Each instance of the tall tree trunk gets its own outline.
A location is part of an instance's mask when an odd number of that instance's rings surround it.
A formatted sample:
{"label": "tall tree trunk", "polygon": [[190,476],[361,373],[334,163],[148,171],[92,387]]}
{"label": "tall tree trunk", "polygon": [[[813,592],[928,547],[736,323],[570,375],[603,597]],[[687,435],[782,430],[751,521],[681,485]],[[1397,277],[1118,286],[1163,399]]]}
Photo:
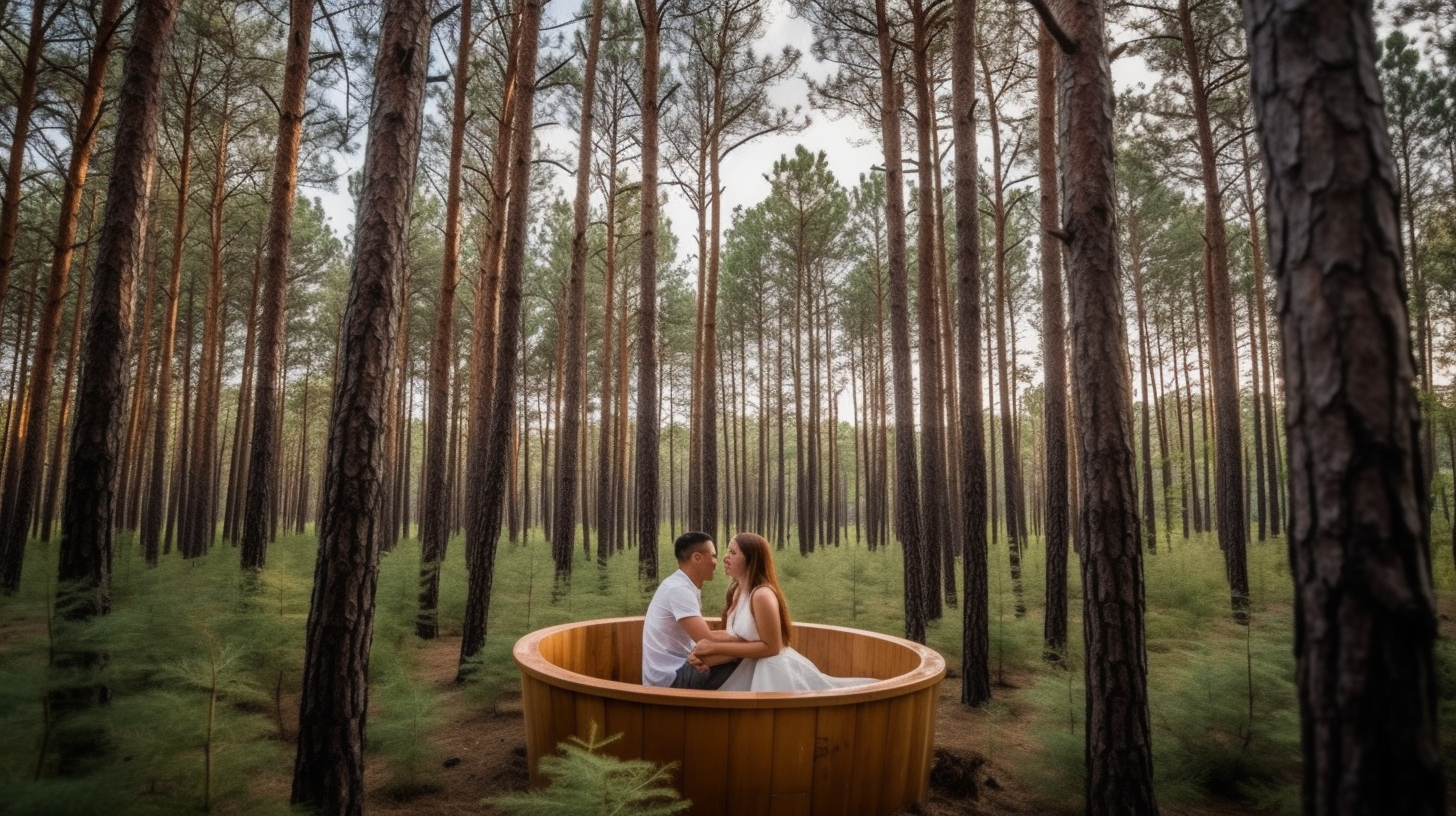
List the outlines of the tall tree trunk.
{"label": "tall tree trunk", "polygon": [[1224,555],[1234,619],[1247,623],[1249,602],[1246,554],[1248,527],[1244,504],[1244,480],[1242,466],[1242,436],[1235,336],[1225,217],[1222,208],[1222,192],[1217,171],[1217,157],[1199,47],[1194,34],[1190,0],[1179,0],[1178,15],[1199,148],[1205,197],[1205,302],[1209,320],[1215,421],[1217,530]]}
{"label": "tall tree trunk", "polygon": [[1134,470],[1126,332],[1115,225],[1112,82],[1104,37],[1105,13],[1102,0],[1063,0],[1059,5],[1061,21],[1076,50],[1062,54],[1058,68],[1059,140],[1062,161],[1063,227],[1067,242],[1073,387],[1082,497],[1079,535],[1082,561],[1086,691],[1086,805],[1088,814],[1154,814],[1158,810],[1154,798],[1143,613],[1144,589]]}
{"label": "tall tree trunk", "polygon": [[884,149],[887,198],[886,217],[889,239],[889,274],[893,383],[895,404],[896,506],[896,526],[904,551],[905,632],[908,639],[924,643],[929,610],[927,579],[927,546],[922,537],[920,496],[916,470],[914,402],[909,341],[908,262],[901,137],[899,81],[886,0],[876,0],[877,38],[881,79],[882,143]]}
{"label": "tall tree trunk", "polygon": [[1252,172],[1253,160],[1248,153],[1245,138],[1244,154],[1246,197],[1249,202],[1251,258],[1254,282],[1254,295],[1259,341],[1258,361],[1253,375],[1261,379],[1262,416],[1265,445],[1265,472],[1267,480],[1269,527],[1276,534],[1283,529],[1281,507],[1283,503],[1283,482],[1279,477],[1276,428],[1274,407],[1270,333],[1268,327],[1268,303],[1265,285],[1265,265],[1261,231],[1259,227]]}
{"label": "tall tree trunk", "polygon": [[563,332],[565,347],[562,420],[559,428],[554,492],[555,510],[552,528],[552,546],[557,580],[569,579],[574,555],[575,507],[579,493],[583,493],[581,451],[583,424],[581,420],[586,375],[585,332],[585,285],[588,249],[589,189],[597,64],[601,37],[603,0],[593,0],[591,20],[588,24],[587,49],[582,88],[575,198],[573,205],[573,231],[565,323]]}
{"label": "tall tree trunk", "polygon": [[446,449],[449,429],[450,369],[454,348],[454,300],[459,278],[462,158],[466,118],[466,98],[469,80],[472,39],[472,0],[462,0],[454,77],[452,124],[447,184],[442,274],[430,354],[429,408],[422,496],[420,589],[416,633],[421,639],[434,639],[438,633],[439,574],[449,533],[448,499],[452,486]]}
{"label": "tall tree trunk", "polygon": [[247,441],[250,437],[252,421],[256,329],[258,321],[257,314],[262,278],[264,245],[260,244],[255,253],[248,308],[246,314],[246,330],[237,408],[237,416],[229,465],[230,471],[223,528],[223,537],[234,544],[240,543],[239,527],[241,523],[242,499],[245,493],[248,456]]}
{"label": "tall tree trunk", "polygon": [[37,99],[40,65],[49,29],[66,4],[60,0],[48,12],[45,0],[32,0],[26,50],[20,66],[17,90],[13,106],[14,120],[10,128],[10,145],[4,184],[4,196],[0,203],[0,315],[4,310],[18,237],[18,225],[22,184],[25,168],[25,156],[31,120]]}
{"label": "tall tree trunk", "polygon": [[540,0],[525,0],[518,8],[516,57],[518,61],[511,94],[514,109],[510,116],[521,133],[511,141],[508,214],[503,235],[499,315],[500,337],[496,348],[495,379],[483,469],[484,481],[480,491],[481,499],[473,508],[472,534],[479,537],[480,550],[470,576],[457,681],[467,680],[474,666],[473,659],[485,644],[494,572],[494,556],[499,540],[507,486],[506,479],[512,444],[518,358],[521,338],[522,280],[524,262],[532,148],[531,132],[535,94],[535,73],[541,10]]}
{"label": "tall tree trunk", "polygon": [[1245,0],[1245,25],[1250,45],[1252,94],[1265,161],[1270,258],[1276,275],[1284,364],[1290,484],[1290,557],[1295,586],[1295,643],[1304,767],[1303,812],[1444,814],[1433,644],[1438,627],[1424,527],[1428,522],[1413,355],[1403,281],[1397,185],[1374,60],[1375,44],[1370,3],[1359,0],[1324,2]]}
{"label": "tall tree trunk", "polygon": [[606,203],[606,240],[604,270],[603,334],[600,350],[601,391],[599,397],[599,429],[597,471],[597,563],[604,566],[608,555],[617,549],[617,515],[612,486],[615,460],[613,398],[614,364],[613,360],[616,277],[617,190],[616,159],[615,155],[608,157]]}
{"label": "tall tree trunk", "polygon": [[929,62],[935,27],[923,0],[912,3],[914,42],[912,54],[916,103],[918,187],[917,299],[921,436],[921,531],[926,572],[926,606],[928,619],[940,619],[942,612],[940,547],[947,546],[950,506],[946,482],[944,397],[935,282],[936,271],[935,212],[931,166],[936,160],[931,151],[930,131],[936,127],[937,110],[933,104]]}
{"label": "tall tree trunk", "polygon": [[293,217],[297,184],[297,168],[309,73],[309,50],[312,25],[313,0],[290,0],[290,22],[284,66],[284,87],[279,103],[279,127],[272,172],[267,230],[268,244],[255,387],[248,482],[243,519],[240,564],[243,569],[261,569],[266,562],[266,549],[277,514],[274,505],[279,469],[277,448],[282,420],[280,388],[288,272],[291,260]]}
{"label": "tall tree trunk", "polygon": [[975,102],[976,0],[956,0],[954,7],[954,38],[958,46],[952,56],[952,113],[955,159],[955,209],[959,385],[962,443],[960,464],[963,552],[963,643],[961,704],[979,706],[990,700],[989,625],[986,466],[980,369],[981,303],[979,259],[980,243],[977,158],[974,112]]}
{"label": "tall tree trunk", "polygon": [[402,0],[384,5],[357,222],[354,260],[340,346],[340,365],[331,412],[313,596],[308,619],[298,737],[291,800],[329,814],[362,814],[364,809],[364,740],[369,698],[368,670],[378,572],[378,510],[384,460],[382,423],[405,265],[429,51],[430,10],[427,2]]}
{"label": "tall tree trunk", "polygon": [[[81,328],[83,321],[83,310],[86,303],[86,282],[90,261],[91,235],[88,236],[79,266],[76,297],[71,320],[71,336],[67,359],[66,373],[61,386],[60,403],[58,407],[57,428],[51,452],[44,503],[41,512],[40,539],[49,542],[60,491],[60,476],[63,470],[63,457],[66,450],[64,446],[70,426],[69,418],[72,400],[72,388],[80,361]],[[89,220],[94,227],[97,197],[93,194]]]}
{"label": "tall tree trunk", "polygon": [[[503,78],[501,107],[493,153],[490,179],[492,192],[483,243],[478,264],[472,327],[472,360],[467,462],[467,505],[471,508],[466,521],[466,565],[472,572],[486,547],[484,533],[476,528],[477,510],[485,499],[486,464],[489,456],[492,398],[497,375],[496,366],[499,328],[500,263],[509,203],[508,172],[513,138],[514,96],[517,92],[521,29],[518,14],[511,16],[510,40],[512,44]],[[527,66],[526,73],[534,72],[534,66]]]}
{"label": "tall tree trunk", "polygon": [[638,318],[637,422],[635,446],[636,474],[636,517],[639,540],[639,577],[655,584],[658,579],[658,519],[660,427],[658,385],[659,347],[657,303],[658,179],[660,48],[662,16],[672,0],[635,0],[644,31],[643,74],[640,99],[642,117],[641,180],[640,283]]}
{"label": "tall tree trunk", "polygon": [[200,41],[194,46],[190,73],[186,79],[181,124],[181,143],[177,176],[177,210],[174,219],[169,278],[157,357],[159,367],[153,409],[152,447],[140,535],[142,548],[148,563],[157,564],[160,541],[167,513],[168,498],[165,488],[167,461],[167,438],[171,431],[172,388],[183,249],[187,234],[187,206],[190,190],[192,139],[196,104],[202,64]]}
{"label": "tall tree trunk", "polygon": [[1068,505],[1066,329],[1065,322],[1058,218],[1059,196],[1054,135],[1056,124],[1056,42],[1045,24],[1039,29],[1038,52],[1038,155],[1041,231],[1039,240],[1042,287],[1042,340],[1044,364],[1044,401],[1046,492],[1046,607],[1044,627],[1044,651],[1047,658],[1059,663],[1065,653],[1068,634],[1067,611]]}
{"label": "tall tree trunk", "polygon": [[[0,549],[0,590],[9,595],[18,589],[26,540],[40,485],[55,360],[89,164],[99,128],[106,70],[115,41],[115,31],[121,8],[121,0],[103,0],[72,141],[72,147],[62,193],[52,260],[28,388],[28,413],[22,421],[18,452],[12,449],[8,458],[17,475],[13,481],[7,473],[5,484],[15,484],[0,503]],[[0,253],[0,264],[9,264],[10,253]],[[55,432],[62,435],[65,425],[63,420]],[[59,459],[53,459],[52,468],[59,468]]]}
{"label": "tall tree trunk", "polygon": [[223,240],[223,210],[226,197],[226,169],[229,134],[229,102],[225,97],[221,112],[222,120],[210,206],[208,282],[204,299],[202,348],[199,372],[197,408],[194,413],[194,455],[189,464],[189,506],[184,512],[180,545],[184,556],[201,556],[208,553],[214,532],[211,522],[216,498],[215,484],[212,477],[216,459],[221,360],[223,279],[222,258]]}
{"label": "tall tree trunk", "polygon": [[132,328],[138,255],[143,238],[161,107],[161,77],[179,6],[167,0],[137,0],[133,40],[126,56],[118,99],[117,132],[129,135],[114,145],[105,211],[99,242],[81,376],[77,388],[76,414],[69,451],[61,531],[59,581],[70,582],[72,589],[57,596],[57,612],[84,618],[109,612],[113,520],[126,371]]}

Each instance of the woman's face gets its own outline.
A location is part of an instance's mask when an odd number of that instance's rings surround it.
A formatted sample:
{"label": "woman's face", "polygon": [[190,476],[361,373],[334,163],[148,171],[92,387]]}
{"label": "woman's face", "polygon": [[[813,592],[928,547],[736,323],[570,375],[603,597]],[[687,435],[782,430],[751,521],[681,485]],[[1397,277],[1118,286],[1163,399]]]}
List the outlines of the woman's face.
{"label": "woman's face", "polygon": [[744,563],[744,558],[736,539],[730,540],[723,562],[725,572],[729,578],[736,580],[742,580],[742,570]]}

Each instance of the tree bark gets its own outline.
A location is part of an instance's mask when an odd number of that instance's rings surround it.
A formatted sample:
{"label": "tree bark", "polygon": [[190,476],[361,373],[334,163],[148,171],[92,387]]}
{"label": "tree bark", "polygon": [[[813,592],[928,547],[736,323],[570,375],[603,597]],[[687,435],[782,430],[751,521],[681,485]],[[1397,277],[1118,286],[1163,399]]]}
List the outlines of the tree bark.
{"label": "tree bark", "polygon": [[179,544],[184,557],[198,557],[207,554],[214,536],[213,509],[216,504],[216,492],[213,474],[217,453],[217,437],[221,367],[222,312],[223,284],[222,253],[224,239],[222,225],[223,208],[226,198],[226,170],[229,135],[229,102],[225,97],[221,110],[222,124],[218,138],[214,181],[209,210],[209,255],[207,284],[203,310],[203,332],[193,436],[194,454],[190,462],[188,506],[184,511]]}
{"label": "tree bark", "polygon": [[473,509],[472,535],[478,536],[481,547],[470,573],[466,612],[457,681],[467,680],[474,666],[472,659],[485,644],[494,572],[494,557],[500,536],[515,405],[517,371],[521,334],[522,280],[525,252],[532,142],[529,137],[533,121],[535,78],[541,10],[540,0],[526,0],[519,7],[517,25],[517,69],[514,80],[512,118],[521,135],[511,140],[509,201],[502,251],[499,324],[501,329],[496,351],[495,382],[500,385],[493,390],[481,499]]}
{"label": "tree bark", "polygon": [[[72,146],[62,193],[51,266],[28,388],[28,411],[20,426],[19,451],[12,450],[7,458],[23,477],[5,481],[16,486],[7,492],[0,515],[0,553],[0,590],[9,595],[19,588],[24,549],[40,486],[55,361],[86,180],[99,126],[106,71],[115,41],[115,31],[122,5],[120,0],[103,0],[72,140]],[[64,433],[63,421],[55,433]],[[59,460],[53,460],[52,468],[59,468]]]}
{"label": "tree bark", "polygon": [[1104,35],[1105,11],[1102,0],[1063,0],[1058,4],[1061,23],[1077,49],[1062,54],[1058,68],[1059,112],[1064,231],[1067,236],[1073,386],[1081,492],[1080,541],[1082,561],[1086,693],[1086,805],[1088,814],[1155,814],[1143,612],[1144,591],[1132,443],[1131,388],[1115,223],[1112,83]]}
{"label": "tree bark", "polygon": [[382,478],[386,386],[393,357],[401,281],[405,265],[429,51],[430,7],[421,0],[400,0],[384,5],[374,72],[375,80],[356,230],[355,258],[341,336],[340,365],[331,412],[323,503],[319,523],[319,547],[307,632],[298,735],[291,801],[330,814],[362,814],[364,809],[364,737],[369,698],[368,671],[378,573],[379,494]]}
{"label": "tree bark", "polygon": [[177,176],[177,211],[175,215],[168,287],[158,352],[157,388],[153,407],[154,421],[151,460],[147,482],[140,535],[142,548],[149,563],[157,563],[163,529],[167,515],[168,498],[165,488],[167,438],[171,430],[172,389],[183,248],[187,233],[187,204],[190,192],[192,138],[198,85],[201,76],[202,54],[200,44],[195,44],[182,102],[181,143]]}
{"label": "tree bark", "polygon": [[517,91],[520,35],[519,15],[511,15],[511,47],[503,78],[502,97],[490,175],[491,197],[485,234],[478,264],[472,325],[471,386],[467,462],[467,503],[471,510],[467,513],[465,561],[468,569],[473,570],[486,546],[483,533],[475,528],[477,509],[485,500],[484,489],[489,448],[492,403],[491,396],[494,390],[499,329],[500,261],[504,241],[503,234],[509,205],[508,170],[513,138],[514,95]]}
{"label": "tree bark", "polygon": [[1047,659],[1060,663],[1065,654],[1068,634],[1067,609],[1067,572],[1069,511],[1068,494],[1066,359],[1065,320],[1058,219],[1059,198],[1055,145],[1057,56],[1055,39],[1044,24],[1039,28],[1038,53],[1038,166],[1041,231],[1039,239],[1042,288],[1042,339],[1044,366],[1044,402],[1046,490],[1045,537],[1046,559],[1046,606],[1044,626],[1044,652]]}
{"label": "tree bark", "polygon": [[1205,302],[1209,321],[1215,424],[1217,529],[1231,592],[1231,604],[1235,620],[1246,624],[1248,617],[1249,593],[1246,555],[1248,527],[1244,504],[1241,417],[1227,236],[1207,92],[1201,65],[1202,56],[1194,33],[1190,0],[1179,0],[1178,15],[1200,155],[1205,201]]}
{"label": "tree bark", "polygon": [[420,589],[416,633],[421,639],[434,639],[438,633],[438,607],[440,571],[449,535],[448,497],[452,488],[447,453],[450,420],[449,413],[451,360],[454,350],[454,300],[459,278],[461,191],[465,126],[467,117],[466,96],[469,81],[472,38],[472,0],[462,0],[454,77],[452,124],[447,180],[443,264],[429,363],[428,421],[422,496]]}
{"label": "tree bark", "polygon": [[935,282],[936,268],[935,215],[932,165],[936,160],[931,151],[930,131],[936,126],[937,111],[933,102],[929,66],[930,50],[936,26],[922,0],[915,0],[912,7],[914,45],[912,56],[916,103],[917,189],[917,314],[921,433],[921,531],[924,554],[927,618],[940,619],[942,612],[940,547],[947,546],[950,502],[947,489],[943,375]]}
{"label": "tree bark", "polygon": [[929,611],[925,544],[921,531],[919,484],[916,470],[914,402],[909,342],[908,257],[904,198],[899,83],[886,0],[876,0],[877,39],[881,85],[881,120],[887,193],[886,218],[889,234],[889,275],[893,382],[895,406],[896,506],[896,526],[904,552],[905,632],[908,639],[924,643]]}
{"label": "tree bark", "polygon": [[1283,342],[1290,487],[1290,556],[1295,585],[1295,644],[1304,764],[1303,809],[1310,814],[1444,813],[1433,646],[1437,628],[1425,528],[1428,520],[1413,353],[1402,271],[1398,188],[1377,75],[1371,5],[1361,0],[1327,2],[1244,0],[1245,25],[1251,52],[1252,96],[1265,158],[1269,249],[1277,281],[1280,334]]}
{"label": "tree bark", "polygon": [[638,12],[644,30],[643,75],[640,99],[642,109],[640,272],[640,290],[637,321],[638,341],[636,460],[636,516],[639,541],[639,577],[655,584],[658,579],[658,518],[660,429],[658,383],[657,247],[659,223],[658,178],[660,47],[662,16],[672,0],[636,0]]}
{"label": "tree bark", "polygon": [[118,99],[117,132],[129,136],[116,142],[98,250],[82,369],[77,389],[76,415],[70,444],[62,518],[58,579],[72,588],[57,595],[57,612],[84,618],[109,612],[113,522],[127,363],[131,338],[139,251],[143,238],[161,107],[161,76],[180,4],[166,0],[137,0],[133,41],[126,56]]}
{"label": "tree bark", "polygon": [[20,67],[17,92],[14,103],[14,121],[10,129],[10,144],[4,184],[4,196],[0,203],[0,313],[2,313],[9,287],[18,235],[18,223],[22,184],[25,168],[25,156],[31,120],[37,100],[41,59],[50,27],[66,4],[60,1],[47,14],[46,0],[32,0],[26,51]]}
{"label": "tree bark", "polygon": [[975,102],[976,0],[956,0],[954,7],[954,38],[957,46],[952,56],[952,116],[955,157],[955,211],[958,343],[959,415],[962,437],[960,465],[963,586],[962,705],[979,706],[991,698],[989,625],[986,467],[980,366],[981,304],[979,257],[980,244],[977,157],[974,114]]}
{"label": "tree bark", "polygon": [[243,516],[240,564],[243,569],[260,569],[266,564],[266,551],[277,512],[274,502],[279,471],[278,447],[282,419],[280,385],[283,350],[288,273],[291,259],[293,218],[297,184],[297,167],[309,72],[309,50],[312,25],[313,0],[290,0],[290,22],[284,68],[284,86],[279,105],[279,128],[272,174],[267,232],[268,245],[258,349],[247,491]]}
{"label": "tree bark", "polygon": [[603,0],[593,0],[592,13],[588,26],[586,62],[582,82],[581,111],[575,196],[573,204],[573,229],[565,321],[562,332],[565,348],[562,416],[558,434],[554,497],[555,509],[552,531],[552,546],[557,580],[569,579],[574,555],[575,509],[579,493],[583,493],[582,482],[583,465],[580,455],[586,371],[585,333],[585,284],[588,249],[589,186],[593,136],[596,75],[602,28]]}

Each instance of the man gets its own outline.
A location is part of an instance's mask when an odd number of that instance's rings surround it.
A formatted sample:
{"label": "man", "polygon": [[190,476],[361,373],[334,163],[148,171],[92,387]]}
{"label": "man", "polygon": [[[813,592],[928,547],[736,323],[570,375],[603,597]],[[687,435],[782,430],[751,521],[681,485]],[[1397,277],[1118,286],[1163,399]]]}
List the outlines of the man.
{"label": "man", "polygon": [[703,584],[713,578],[717,564],[716,545],[708,534],[700,532],[685,532],[674,541],[674,551],[679,568],[659,585],[646,612],[643,631],[642,679],[645,685],[706,690],[718,689],[740,661],[722,655],[710,660],[708,670],[699,670],[687,662],[696,641],[711,638],[732,638],[724,632],[710,630],[701,612],[701,589]]}

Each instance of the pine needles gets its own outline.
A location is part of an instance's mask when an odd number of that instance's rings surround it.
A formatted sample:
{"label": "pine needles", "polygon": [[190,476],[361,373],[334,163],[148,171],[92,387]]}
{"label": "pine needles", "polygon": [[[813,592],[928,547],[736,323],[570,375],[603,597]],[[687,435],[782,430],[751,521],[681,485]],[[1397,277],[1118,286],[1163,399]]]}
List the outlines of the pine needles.
{"label": "pine needles", "polygon": [[586,741],[574,737],[559,746],[561,753],[540,758],[540,771],[551,781],[548,788],[521,794],[510,794],[489,799],[491,804],[517,816],[670,816],[688,809],[692,802],[682,799],[672,784],[671,765],[659,766],[645,760],[622,760],[600,752],[619,738],[620,734],[597,740],[597,725],[593,721]]}

